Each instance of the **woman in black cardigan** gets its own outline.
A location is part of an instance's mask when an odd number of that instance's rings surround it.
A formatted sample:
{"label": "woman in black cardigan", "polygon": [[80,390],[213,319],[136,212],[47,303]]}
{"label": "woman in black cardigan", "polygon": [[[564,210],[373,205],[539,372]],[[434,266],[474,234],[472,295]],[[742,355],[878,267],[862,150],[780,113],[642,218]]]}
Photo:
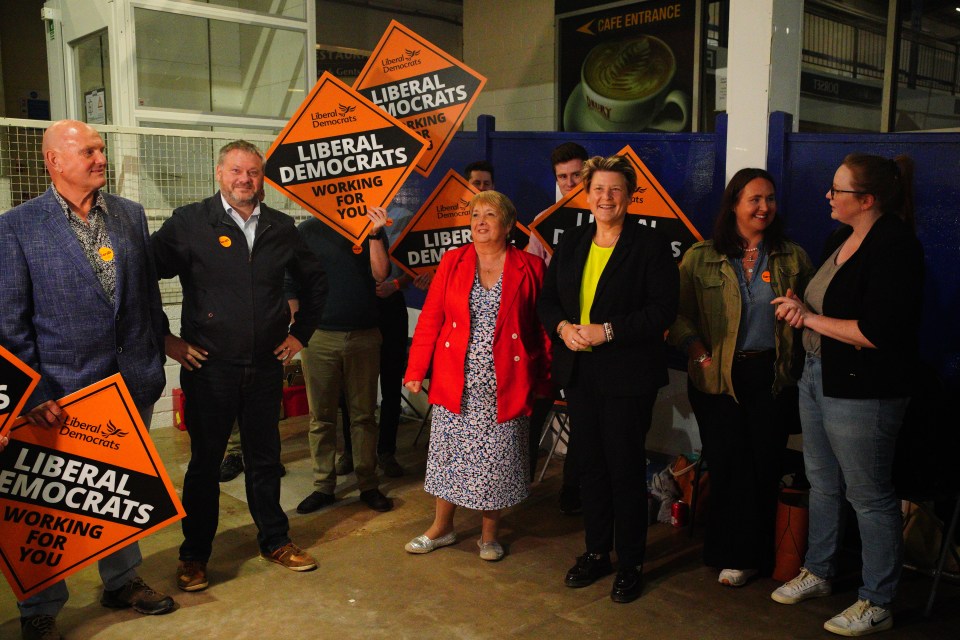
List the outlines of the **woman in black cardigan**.
{"label": "woman in black cardigan", "polygon": [[808,548],[801,574],[772,593],[773,600],[790,605],[812,597],[829,595],[842,529],[843,502],[848,501],[856,512],[862,541],[862,582],[857,603],[826,622],[824,628],[840,635],[863,635],[892,628],[890,607],[899,581],[902,526],[899,504],[892,483],[892,465],[897,435],[902,422],[918,361],[918,337],[923,286],[923,252],[913,230],[913,161],[903,155],[893,160],[865,154],[850,154],[836,172],[831,189],[827,193],[833,218],[843,223],[828,241],[825,261],[806,289],[805,302],[794,296],[776,298],[777,317],[803,330],[803,341],[807,356],[800,386],[800,405],[806,473],[811,485]]}
{"label": "woman in black cardigan", "polygon": [[581,491],[587,550],[566,574],[567,587],[586,587],[613,570],[608,553],[615,549],[620,563],[610,596],[616,602],[629,602],[641,595],[647,525],[647,507],[645,485],[645,441],[658,388],[667,383],[663,335],[676,316],[679,285],[678,270],[666,238],[625,215],[637,184],[636,172],[626,156],[594,157],[586,162],[581,175],[595,222],[566,232],[549,266],[538,308],[544,327],[553,334],[553,373],[556,383],[565,390],[573,429],[571,446],[581,453]]}

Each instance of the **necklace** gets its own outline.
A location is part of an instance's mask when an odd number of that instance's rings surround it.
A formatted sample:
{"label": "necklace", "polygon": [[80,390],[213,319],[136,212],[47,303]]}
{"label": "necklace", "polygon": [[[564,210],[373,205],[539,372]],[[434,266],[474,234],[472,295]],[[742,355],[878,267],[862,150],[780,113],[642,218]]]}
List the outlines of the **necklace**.
{"label": "necklace", "polygon": [[478,259],[478,265],[481,271],[487,273],[493,272],[498,270],[502,268],[505,256],[505,252],[493,260],[492,266],[485,266],[482,260]]}
{"label": "necklace", "polygon": [[622,232],[618,233],[608,245],[604,245],[598,242],[598,238],[595,233],[594,240],[594,244],[601,248],[609,248],[615,245],[619,238]]}
{"label": "necklace", "polygon": [[744,255],[740,260],[745,272],[749,276],[754,273],[755,267],[759,257],[759,247],[755,247],[750,249],[744,249]]}

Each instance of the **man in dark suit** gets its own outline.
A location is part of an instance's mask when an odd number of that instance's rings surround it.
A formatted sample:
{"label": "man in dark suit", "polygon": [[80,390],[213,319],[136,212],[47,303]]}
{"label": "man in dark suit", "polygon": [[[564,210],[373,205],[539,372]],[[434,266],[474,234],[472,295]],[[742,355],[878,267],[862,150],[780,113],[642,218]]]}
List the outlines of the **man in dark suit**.
{"label": "man in dark suit", "polygon": [[[27,403],[26,420],[41,428],[57,428],[66,419],[56,399],[118,372],[123,376],[145,424],[149,425],[153,405],[163,391],[164,379],[161,337],[162,309],[156,275],[148,255],[148,230],[143,206],[104,192],[106,163],[103,140],[91,126],[66,119],[50,125],[43,138],[43,157],[53,185],[43,194],[0,216],[0,343],[43,376]],[[135,572],[142,559],[136,542],[100,560],[98,566],[105,587],[100,603],[111,608],[131,607],[144,614],[167,613],[175,607],[173,599],[149,588]],[[19,603],[23,639],[60,638],[54,619],[69,597],[66,585],[62,581]]]}
{"label": "man in dark suit", "polygon": [[[180,378],[186,401],[185,420],[191,441],[191,457],[183,483],[184,536],[177,573],[178,587],[185,591],[200,591],[208,586],[206,570],[218,524],[220,466],[234,421],[239,424],[248,506],[258,529],[259,554],[265,559],[297,572],[316,569],[315,559],[290,541],[288,520],[280,504],[280,443],[278,420],[282,391],[282,369],[307,343],[319,320],[327,289],[325,275],[319,262],[298,234],[292,218],[261,203],[258,195],[263,183],[263,155],[257,147],[240,139],[221,148],[215,172],[221,190],[210,198],[178,208],[150,240],[159,276],[163,278],[179,277],[183,290],[181,337],[166,335],[166,353],[182,365]],[[300,309],[293,322],[284,292],[285,271],[296,281],[302,294]]]}

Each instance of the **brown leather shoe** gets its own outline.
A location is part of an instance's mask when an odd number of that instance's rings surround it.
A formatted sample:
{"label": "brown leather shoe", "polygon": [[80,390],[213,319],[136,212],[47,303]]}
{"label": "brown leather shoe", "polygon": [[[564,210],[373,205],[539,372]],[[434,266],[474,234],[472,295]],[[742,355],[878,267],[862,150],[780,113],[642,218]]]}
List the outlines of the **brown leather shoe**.
{"label": "brown leather shoe", "polygon": [[176,605],[172,598],[151,588],[139,577],[135,577],[117,590],[104,590],[100,601],[103,606],[110,608],[132,608],[141,614],[150,615],[164,614],[174,610]]}
{"label": "brown leather shoe", "polygon": [[316,560],[308,553],[304,551],[291,542],[286,544],[269,554],[261,552],[261,557],[266,560],[273,562],[294,571],[310,571],[317,568]]}
{"label": "brown leather shoe", "polygon": [[63,640],[59,632],[56,625],[55,617],[48,615],[39,615],[21,618],[21,632],[23,640]]}
{"label": "brown leather shoe", "polygon": [[177,585],[181,590],[189,592],[198,591],[208,588],[208,581],[206,571],[206,562],[189,560],[179,561],[177,569]]}

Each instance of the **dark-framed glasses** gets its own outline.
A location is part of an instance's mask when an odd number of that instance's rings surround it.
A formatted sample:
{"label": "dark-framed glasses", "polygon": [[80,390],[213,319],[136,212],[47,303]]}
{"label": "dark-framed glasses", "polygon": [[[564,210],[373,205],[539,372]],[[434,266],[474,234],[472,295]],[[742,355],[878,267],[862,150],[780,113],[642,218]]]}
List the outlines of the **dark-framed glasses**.
{"label": "dark-framed glasses", "polygon": [[859,195],[868,195],[868,192],[852,190],[836,189],[838,188],[830,187],[829,191],[831,199],[835,198],[837,193],[847,193]]}

